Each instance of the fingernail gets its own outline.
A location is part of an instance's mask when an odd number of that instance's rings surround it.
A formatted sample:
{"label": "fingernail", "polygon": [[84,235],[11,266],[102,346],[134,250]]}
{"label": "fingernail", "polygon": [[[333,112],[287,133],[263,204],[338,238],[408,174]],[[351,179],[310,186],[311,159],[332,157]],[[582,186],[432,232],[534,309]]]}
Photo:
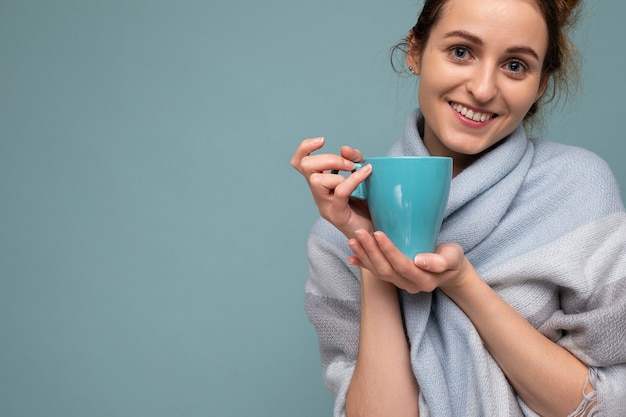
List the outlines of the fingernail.
{"label": "fingernail", "polygon": [[319,138],[314,138],[313,141],[314,144],[319,144],[324,142],[324,137],[317,137]]}
{"label": "fingernail", "polygon": [[414,264],[419,267],[421,267],[425,269],[428,268],[428,257],[420,254],[418,254],[414,259]]}
{"label": "fingernail", "polygon": [[358,240],[362,240],[365,236],[369,234],[366,230],[362,229],[357,229],[359,230],[355,231],[355,236],[357,239]]}
{"label": "fingernail", "polygon": [[345,169],[348,170],[353,170],[355,167],[354,163],[352,161],[346,160],[345,161]]}

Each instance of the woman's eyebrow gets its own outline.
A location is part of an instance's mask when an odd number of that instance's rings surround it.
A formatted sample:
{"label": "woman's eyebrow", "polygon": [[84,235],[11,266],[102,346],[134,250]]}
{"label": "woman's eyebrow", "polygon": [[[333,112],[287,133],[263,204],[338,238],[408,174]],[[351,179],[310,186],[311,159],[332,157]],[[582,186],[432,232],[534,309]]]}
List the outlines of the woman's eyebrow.
{"label": "woman's eyebrow", "polygon": [[538,62],[539,60],[539,56],[532,48],[525,46],[517,46],[513,47],[507,48],[506,52],[512,54],[525,54],[531,56],[537,60]]}
{"label": "woman's eyebrow", "polygon": [[483,41],[477,36],[465,31],[459,30],[456,30],[449,32],[444,35],[444,38],[456,37],[460,37],[480,46],[483,45]]}
{"label": "woman's eyebrow", "polygon": [[[455,30],[445,34],[443,38],[459,37],[464,39],[474,44],[479,46],[483,46],[484,44],[483,40],[477,36],[471,33],[465,31],[459,30]],[[537,60],[539,60],[539,56],[536,51],[531,48],[527,46],[513,46],[506,49],[506,52],[510,54],[523,54],[531,56]]]}

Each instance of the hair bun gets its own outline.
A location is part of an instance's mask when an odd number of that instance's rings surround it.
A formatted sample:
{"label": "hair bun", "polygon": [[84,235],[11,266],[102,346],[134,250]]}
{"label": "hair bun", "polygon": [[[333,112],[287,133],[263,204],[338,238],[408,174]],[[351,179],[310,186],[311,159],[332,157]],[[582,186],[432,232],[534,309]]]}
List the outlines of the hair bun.
{"label": "hair bun", "polygon": [[567,26],[576,20],[576,10],[581,2],[581,0],[555,0],[555,3],[561,24]]}

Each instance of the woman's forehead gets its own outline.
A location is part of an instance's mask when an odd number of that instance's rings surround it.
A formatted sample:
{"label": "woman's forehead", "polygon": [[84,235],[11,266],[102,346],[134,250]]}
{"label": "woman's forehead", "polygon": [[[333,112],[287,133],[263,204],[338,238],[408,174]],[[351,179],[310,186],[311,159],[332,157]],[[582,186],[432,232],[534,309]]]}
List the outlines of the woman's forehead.
{"label": "woman's forehead", "polygon": [[548,34],[546,22],[539,8],[533,0],[481,0],[477,2],[469,2],[465,0],[448,0],[441,10],[439,18],[431,32],[431,36],[448,37],[456,33],[466,33],[485,43],[503,45],[529,46],[539,53],[543,53],[547,50]]}

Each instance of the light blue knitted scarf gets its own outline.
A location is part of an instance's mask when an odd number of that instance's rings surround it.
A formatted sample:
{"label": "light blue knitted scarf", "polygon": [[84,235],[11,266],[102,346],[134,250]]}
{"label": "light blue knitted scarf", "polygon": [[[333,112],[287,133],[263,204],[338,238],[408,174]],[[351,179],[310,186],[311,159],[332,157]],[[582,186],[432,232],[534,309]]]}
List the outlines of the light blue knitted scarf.
{"label": "light blue knitted scarf", "polygon": [[[590,381],[596,389],[594,400],[596,416],[626,416],[626,215],[615,179],[604,162],[589,151],[545,141],[528,139],[521,126],[509,137],[454,178],[439,241],[459,243],[482,278],[539,331],[570,351],[590,367]],[[401,294],[414,374],[420,387],[420,416],[444,417],[459,416],[475,417],[536,416],[514,392],[497,364],[485,348],[476,330],[462,311],[439,290],[432,293]],[[309,238],[310,275],[306,285],[305,309],[318,334],[325,382],[336,398],[334,416],[345,416],[345,398],[356,360],[359,328],[359,270],[345,262],[351,252],[343,235],[321,218],[315,225]],[[417,109],[407,120],[404,137],[391,148],[390,155],[428,155],[417,128],[424,120]]]}

